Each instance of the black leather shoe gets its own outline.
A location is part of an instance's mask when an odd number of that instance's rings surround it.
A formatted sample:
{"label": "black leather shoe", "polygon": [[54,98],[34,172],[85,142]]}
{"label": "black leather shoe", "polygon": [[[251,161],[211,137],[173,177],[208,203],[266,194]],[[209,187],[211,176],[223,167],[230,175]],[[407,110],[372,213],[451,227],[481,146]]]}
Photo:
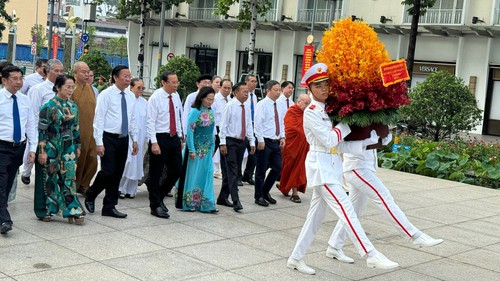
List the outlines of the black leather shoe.
{"label": "black leather shoe", "polygon": [[242,205],[241,205],[240,201],[233,201],[233,207],[234,211],[238,212],[243,209]]}
{"label": "black leather shoe", "polygon": [[151,213],[151,214],[157,217],[167,219],[171,216],[161,207],[157,207],[157,208],[153,210],[152,208]]}
{"label": "black leather shoe", "polygon": [[261,198],[255,200],[255,203],[261,206],[268,207],[269,205],[263,197],[259,197]]}
{"label": "black leather shoe", "polygon": [[276,204],[277,201],[271,197],[271,196],[268,192],[268,194],[263,196],[264,199],[271,204]]}
{"label": "black leather shoe", "polygon": [[242,180],[242,182],[246,182],[250,185],[255,185],[255,183],[254,179],[245,177],[243,177]]}
{"label": "black leather shoe", "polygon": [[238,187],[239,186],[244,186],[243,182],[240,180],[237,182]]}
{"label": "black leather shoe", "polygon": [[25,185],[29,185],[30,183],[30,177],[27,177],[21,176],[21,180]]}
{"label": "black leather shoe", "polygon": [[160,208],[166,213],[170,212],[169,211],[169,210],[165,204],[164,203],[162,199],[160,203]]}
{"label": "black leather shoe", "polygon": [[233,204],[227,199],[218,198],[216,203],[218,204],[216,205],[221,205],[229,207],[233,207]]}
{"label": "black leather shoe", "polygon": [[95,201],[91,201],[86,199],[85,200],[84,204],[89,213],[94,213],[95,209]]}
{"label": "black leather shoe", "polygon": [[126,218],[127,216],[127,214],[119,212],[116,208],[112,208],[114,209],[103,209],[102,212],[102,216],[108,216],[116,218]]}
{"label": "black leather shoe", "polygon": [[6,221],[1,224],[0,232],[1,234],[5,234],[10,231],[12,230],[12,223],[13,225],[12,221]]}

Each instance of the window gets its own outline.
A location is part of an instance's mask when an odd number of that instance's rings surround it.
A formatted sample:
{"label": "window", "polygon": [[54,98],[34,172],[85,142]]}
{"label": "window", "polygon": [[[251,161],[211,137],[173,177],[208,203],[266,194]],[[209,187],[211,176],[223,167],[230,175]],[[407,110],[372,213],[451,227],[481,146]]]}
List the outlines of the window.
{"label": "window", "polygon": [[[432,8],[428,8],[426,14],[420,17],[419,23],[424,24],[462,24],[464,1],[465,0],[437,0]],[[405,6],[405,14],[404,23],[411,23],[411,16],[407,12],[408,6]]]}
{"label": "window", "polygon": [[192,19],[220,19],[220,16],[213,14],[216,9],[214,6],[216,0],[195,0],[192,5],[189,6],[189,18]]}
{"label": "window", "polygon": [[[315,22],[322,23],[328,23],[331,19],[336,20],[340,18],[342,10],[343,0],[317,0],[317,3],[315,17]],[[314,0],[308,0],[304,1],[302,7],[299,6],[298,17],[298,22],[312,22],[314,10]],[[334,5],[334,13],[332,16],[332,5]]]}

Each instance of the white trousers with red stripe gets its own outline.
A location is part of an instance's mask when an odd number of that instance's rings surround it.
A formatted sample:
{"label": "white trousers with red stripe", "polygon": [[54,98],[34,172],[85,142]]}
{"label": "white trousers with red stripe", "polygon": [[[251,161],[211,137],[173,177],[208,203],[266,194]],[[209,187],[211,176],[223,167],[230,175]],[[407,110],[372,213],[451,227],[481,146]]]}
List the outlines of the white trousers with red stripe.
{"label": "white trousers with red stripe", "polygon": [[[368,199],[372,199],[387,217],[392,224],[401,234],[405,238],[409,239],[420,230],[411,224],[406,216],[394,201],[390,192],[372,170],[364,169],[359,169],[346,172],[344,172],[344,177],[347,182],[351,184],[351,188],[349,195],[356,214],[360,217],[366,206]],[[343,224],[338,222],[329,240],[329,245],[337,249],[341,249],[344,244],[346,236],[346,230]]]}
{"label": "white trousers with red stripe", "polygon": [[306,220],[303,226],[291,256],[293,259],[300,260],[303,258],[314,239],[320,227],[325,216],[326,212],[329,206],[339,218],[339,223],[345,226],[346,230],[354,244],[357,248],[361,256],[363,256],[375,248],[367,237],[359,221],[352,205],[341,185],[337,184],[329,184],[314,187],[310,206]]}

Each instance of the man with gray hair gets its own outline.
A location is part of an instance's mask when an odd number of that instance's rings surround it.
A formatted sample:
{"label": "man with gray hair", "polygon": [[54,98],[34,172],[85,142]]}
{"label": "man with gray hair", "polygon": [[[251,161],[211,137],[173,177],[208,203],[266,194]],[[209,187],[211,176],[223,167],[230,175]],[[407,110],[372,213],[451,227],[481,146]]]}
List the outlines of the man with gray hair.
{"label": "man with gray hair", "polygon": [[[29,99],[32,112],[35,118],[36,125],[38,126],[38,122],[40,109],[47,101],[54,97],[53,87],[57,76],[63,74],[63,65],[59,60],[55,59],[51,59],[46,62],[44,66],[45,71],[46,75],[46,80],[41,83],[35,85],[30,88],[27,93]],[[21,180],[24,184],[29,185],[30,181],[30,178],[34,162],[29,164],[27,160],[28,150],[26,150],[24,155],[23,162],[23,167],[22,171]]]}

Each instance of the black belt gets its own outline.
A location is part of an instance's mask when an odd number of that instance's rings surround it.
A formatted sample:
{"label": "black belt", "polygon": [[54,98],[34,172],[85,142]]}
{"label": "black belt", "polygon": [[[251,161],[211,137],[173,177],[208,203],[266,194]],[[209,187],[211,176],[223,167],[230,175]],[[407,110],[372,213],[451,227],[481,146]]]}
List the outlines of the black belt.
{"label": "black belt", "polygon": [[237,138],[230,137],[226,137],[226,140],[231,140],[237,142],[244,142],[244,140]]}
{"label": "black belt", "polygon": [[177,133],[173,135],[172,135],[169,133],[156,133],[156,136],[170,137],[174,138],[172,137],[178,137]]}
{"label": "black belt", "polygon": [[280,142],[280,139],[276,139],[264,138],[265,141],[274,142]]}
{"label": "black belt", "polygon": [[104,132],[103,135],[107,135],[112,137],[119,138],[119,139],[128,137],[128,135],[117,134],[108,132]]}
{"label": "black belt", "polygon": [[0,139],[0,143],[7,146],[12,147],[19,147],[25,144],[26,144],[26,140],[23,141],[18,143],[5,141],[1,140]]}

